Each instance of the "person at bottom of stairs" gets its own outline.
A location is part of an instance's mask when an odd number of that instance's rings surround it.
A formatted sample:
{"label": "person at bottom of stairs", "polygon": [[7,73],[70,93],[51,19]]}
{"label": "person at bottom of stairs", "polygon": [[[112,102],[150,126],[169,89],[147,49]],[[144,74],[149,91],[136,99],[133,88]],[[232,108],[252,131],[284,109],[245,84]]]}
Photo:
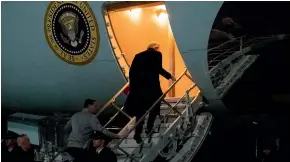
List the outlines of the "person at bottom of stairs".
{"label": "person at bottom of stairs", "polygon": [[93,141],[91,146],[88,152],[88,156],[86,157],[87,159],[83,161],[90,162],[117,162],[117,158],[115,154],[110,148],[106,147],[107,144],[109,140],[109,137],[102,133],[98,131],[94,131],[94,132],[91,136],[92,141]]}
{"label": "person at bottom of stairs", "polygon": [[109,131],[104,128],[100,123],[96,115],[100,108],[98,104],[95,100],[90,99],[86,99],[84,103],[84,109],[81,111],[74,114],[68,122],[64,129],[66,133],[70,133],[67,144],[67,147],[66,152],[70,154],[74,159],[75,162],[83,162],[83,158],[86,154],[87,143],[89,142],[89,138],[91,134],[95,131],[99,131],[106,135],[112,137],[110,138],[121,139],[125,138],[129,135],[127,134],[116,134]]}

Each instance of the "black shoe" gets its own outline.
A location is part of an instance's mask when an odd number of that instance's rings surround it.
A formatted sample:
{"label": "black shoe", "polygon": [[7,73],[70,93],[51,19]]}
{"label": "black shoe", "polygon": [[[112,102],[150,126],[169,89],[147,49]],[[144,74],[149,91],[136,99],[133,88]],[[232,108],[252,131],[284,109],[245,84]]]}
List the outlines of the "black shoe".
{"label": "black shoe", "polygon": [[134,137],[133,137],[137,144],[138,144],[142,143],[142,139],[140,135],[134,135]]}

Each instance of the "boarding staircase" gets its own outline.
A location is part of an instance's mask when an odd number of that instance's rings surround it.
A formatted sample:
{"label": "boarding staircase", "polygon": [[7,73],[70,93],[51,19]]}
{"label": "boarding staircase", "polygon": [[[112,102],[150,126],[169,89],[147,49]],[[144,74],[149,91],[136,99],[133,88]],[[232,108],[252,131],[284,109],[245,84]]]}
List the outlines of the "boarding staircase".
{"label": "boarding staircase", "polygon": [[[107,126],[111,123],[120,112],[130,120],[120,133],[129,132],[128,138],[112,142],[108,145],[116,152],[119,162],[135,161],[138,162],[149,162],[161,157],[161,159],[172,162],[183,162],[191,160],[201,145],[207,134],[213,118],[210,113],[204,113],[200,115],[196,115],[195,113],[200,107],[200,103],[202,103],[202,94],[199,92],[193,96],[188,95],[190,91],[197,87],[193,84],[186,92],[183,97],[177,100],[173,101],[166,100],[165,97],[170,90],[179,82],[181,78],[185,76],[191,79],[186,69],[178,78],[150,108],[138,122],[135,117],[131,117],[124,112],[122,108],[119,107],[114,103],[116,98],[120,95],[129,84],[128,83],[123,87],[120,90],[102,109],[99,114],[109,106],[112,105],[119,111],[104,125]],[[227,90],[256,59],[258,55],[244,55],[251,51],[252,45],[265,40],[273,40],[277,39],[277,36],[269,36],[254,38],[243,36],[222,44],[216,47],[212,48],[208,51],[209,59],[209,68],[213,83],[217,91],[220,96],[224,95]],[[147,136],[144,132],[142,135],[143,141],[141,144],[137,144],[133,138],[134,133],[133,131],[136,125],[140,124],[141,120],[147,120],[149,112],[151,111],[158,102],[162,102],[161,109],[161,114],[162,118],[158,118],[155,120],[154,129]],[[123,60],[126,60],[123,54],[122,56]],[[142,128],[146,129],[146,123]],[[154,134],[153,131],[159,132]]]}
{"label": "boarding staircase", "polygon": [[[119,133],[129,132],[128,138],[119,140],[112,141],[108,146],[114,150],[118,158],[118,162],[126,162],[130,161],[143,162],[148,162],[153,161],[157,158],[172,162],[189,162],[193,157],[201,145],[209,130],[213,117],[208,113],[204,113],[197,115],[194,113],[201,107],[202,99],[202,95],[199,90],[193,97],[189,95],[192,90],[197,88],[194,83],[186,92],[182,98],[174,100],[167,100],[165,97],[172,88],[177,84],[178,84],[182,77],[187,77],[192,80],[188,73],[187,68],[178,78],[151,107],[138,122],[135,117],[130,116],[123,111],[123,107],[119,107],[115,102],[118,97],[122,96],[123,92],[130,84],[126,83],[102,108],[97,115],[99,115],[111,106],[112,106],[118,110],[103,127],[109,128],[110,123],[115,120],[118,114],[122,114],[130,120],[125,127],[123,127]],[[208,62],[211,77],[215,88],[217,92],[222,97],[229,88],[256,59],[258,55],[245,55],[251,51],[253,44],[259,43],[265,40],[270,40],[281,39],[280,36],[271,36],[255,38],[248,38],[244,36],[230,41],[213,48],[208,51]],[[143,140],[141,144],[137,144],[133,138],[135,127],[143,120],[147,120],[149,114],[158,102],[162,102],[161,109],[161,118],[157,117],[154,126],[156,133],[150,132],[149,135],[143,133],[142,138]],[[56,161],[55,158],[57,155],[50,161]],[[142,128],[146,129],[146,123]],[[125,61],[126,59],[123,54],[122,56]]]}
{"label": "boarding staircase", "polygon": [[[100,114],[110,105],[114,106],[118,111],[104,126],[108,126],[115,118],[119,113],[121,113],[131,120],[128,123],[119,133],[129,132],[128,138],[112,142],[108,145],[115,151],[118,158],[118,162],[134,161],[139,162],[145,162],[154,161],[158,156],[164,159],[169,160],[175,157],[177,153],[178,147],[187,141],[187,139],[193,138],[197,146],[201,145],[202,140],[209,128],[212,117],[210,114],[206,114],[195,116],[195,113],[199,107],[202,101],[202,97],[199,91],[195,96],[189,96],[189,94],[193,89],[197,88],[194,84],[189,88],[182,98],[170,100],[165,99],[165,97],[170,90],[180,81],[183,76],[191,78],[188,73],[186,68],[183,73],[177,79],[150,108],[138,122],[135,117],[131,117],[121,110],[124,109],[117,106],[114,102],[116,98],[120,95],[128,85],[128,83],[123,87],[120,90],[110,101],[105,104],[98,114]],[[161,117],[157,117],[155,121],[154,128],[148,135],[145,132],[146,125],[149,112],[153,109],[158,102],[162,102],[161,107]],[[145,120],[143,127],[143,133],[141,136],[143,140],[142,144],[137,144],[133,138],[134,134],[134,128],[143,120]],[[197,150],[187,149],[194,153]],[[165,149],[170,150],[165,153],[162,151]],[[201,125],[205,128],[200,131]],[[187,159],[191,157],[187,153]],[[197,136],[192,136],[194,132]]]}
{"label": "boarding staircase", "polygon": [[[213,118],[210,113],[204,113],[197,115],[195,113],[202,105],[202,95],[195,84],[192,85],[180,99],[166,99],[165,97],[176,84],[178,84],[182,77],[187,77],[192,80],[188,73],[186,68],[181,75],[177,79],[164,93],[150,108],[138,122],[136,118],[127,114],[123,111],[123,107],[119,107],[115,102],[118,97],[123,95],[123,91],[129,86],[129,83],[125,84],[100,110],[97,115],[101,115],[105,110],[112,106],[118,110],[104,125],[105,128],[110,129],[110,123],[114,121],[120,113],[129,119],[127,125],[120,130],[119,134],[126,132],[130,134],[126,139],[114,140],[107,145],[116,153],[119,162],[127,162],[131,161],[140,162],[149,162],[153,161],[157,158],[160,158],[164,160],[173,162],[182,161],[190,161],[201,145],[209,130]],[[157,117],[155,121],[154,128],[148,135],[143,132],[141,136],[143,140],[141,144],[137,144],[133,138],[134,134],[134,130],[139,123],[143,120],[145,120],[143,127],[145,131],[148,115],[158,102],[162,102],[161,107],[161,117]],[[49,161],[63,161],[61,157],[63,151],[60,151],[57,155]],[[195,89],[197,93],[190,97],[190,92]],[[189,145],[193,147],[188,147]]]}
{"label": "boarding staircase", "polygon": [[281,35],[270,35],[259,37],[253,37],[245,36],[239,37],[216,46],[208,50],[208,65],[213,85],[216,91],[220,98],[222,98],[230,88],[243,74],[255,61],[260,55],[252,54],[254,48],[260,48],[264,46],[273,41],[282,40],[287,36],[283,34]]}
{"label": "boarding staircase", "polygon": [[253,46],[251,45],[259,43],[262,41],[269,40],[273,40],[278,38],[276,37],[280,35],[268,35],[260,37],[250,37],[246,35],[244,36],[238,37],[231,40],[225,42],[209,49],[208,52],[208,62],[209,70],[210,70],[216,66],[222,61],[226,59],[230,56],[235,54],[238,52],[243,51],[247,48]]}

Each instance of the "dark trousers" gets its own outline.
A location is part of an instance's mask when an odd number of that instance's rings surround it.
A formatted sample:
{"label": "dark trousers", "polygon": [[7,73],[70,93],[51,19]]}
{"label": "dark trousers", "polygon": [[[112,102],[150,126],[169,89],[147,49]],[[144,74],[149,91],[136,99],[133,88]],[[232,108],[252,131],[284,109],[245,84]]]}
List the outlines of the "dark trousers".
{"label": "dark trousers", "polygon": [[86,156],[86,150],[85,150],[81,148],[72,147],[68,147],[66,150],[66,152],[67,152],[74,158],[74,162],[80,162],[84,161],[84,159]]}
{"label": "dark trousers", "polygon": [[[152,87],[146,88],[142,87],[145,89],[138,89],[136,90],[132,88],[128,96],[124,105],[125,112],[129,114],[128,115],[132,117],[135,116],[137,122],[141,119],[144,114],[148,111],[159,98],[162,94],[162,91],[154,91]],[[151,111],[148,118],[147,123],[147,131],[149,131],[150,132],[153,128],[156,117],[160,114],[160,101]],[[135,130],[135,136],[139,137],[142,133],[144,122],[145,117],[137,126]]]}
{"label": "dark trousers", "polygon": [[[160,112],[160,104],[159,102],[149,114],[149,116],[147,120],[147,130],[149,134],[152,130],[153,129],[155,120],[158,114],[159,116]],[[142,133],[144,122],[146,120],[142,120],[139,125],[138,124],[135,130],[135,136],[140,136]],[[136,121],[139,121],[146,112],[147,111],[144,111],[141,113],[136,114]],[[147,107],[147,110],[153,105],[156,100],[152,102],[148,101],[151,103],[152,103],[151,106]],[[148,104],[143,104],[146,105]]]}

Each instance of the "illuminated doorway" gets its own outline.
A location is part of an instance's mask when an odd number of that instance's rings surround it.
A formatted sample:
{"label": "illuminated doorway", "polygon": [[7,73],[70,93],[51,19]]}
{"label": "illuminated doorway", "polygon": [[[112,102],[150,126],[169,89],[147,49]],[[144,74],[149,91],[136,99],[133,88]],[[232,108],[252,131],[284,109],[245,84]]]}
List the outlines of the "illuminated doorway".
{"label": "illuminated doorway", "polygon": [[[173,36],[169,22],[168,16],[164,2],[142,2],[133,1],[129,2],[120,2],[110,3],[104,6],[105,11],[104,15],[111,44],[115,55],[124,75],[128,78],[129,69],[135,55],[145,50],[151,41],[156,41],[160,43],[161,47],[160,51],[162,52],[163,58],[163,68],[177,77],[181,75],[186,66],[181,56]],[[183,77],[170,92],[167,96],[167,98],[173,97],[175,98],[179,98],[184,95],[185,91],[193,85],[192,81],[186,77]],[[161,86],[163,91],[166,91],[172,83],[172,80],[167,80],[161,76],[160,77]],[[195,88],[192,92],[193,97],[197,92],[198,88]]]}

